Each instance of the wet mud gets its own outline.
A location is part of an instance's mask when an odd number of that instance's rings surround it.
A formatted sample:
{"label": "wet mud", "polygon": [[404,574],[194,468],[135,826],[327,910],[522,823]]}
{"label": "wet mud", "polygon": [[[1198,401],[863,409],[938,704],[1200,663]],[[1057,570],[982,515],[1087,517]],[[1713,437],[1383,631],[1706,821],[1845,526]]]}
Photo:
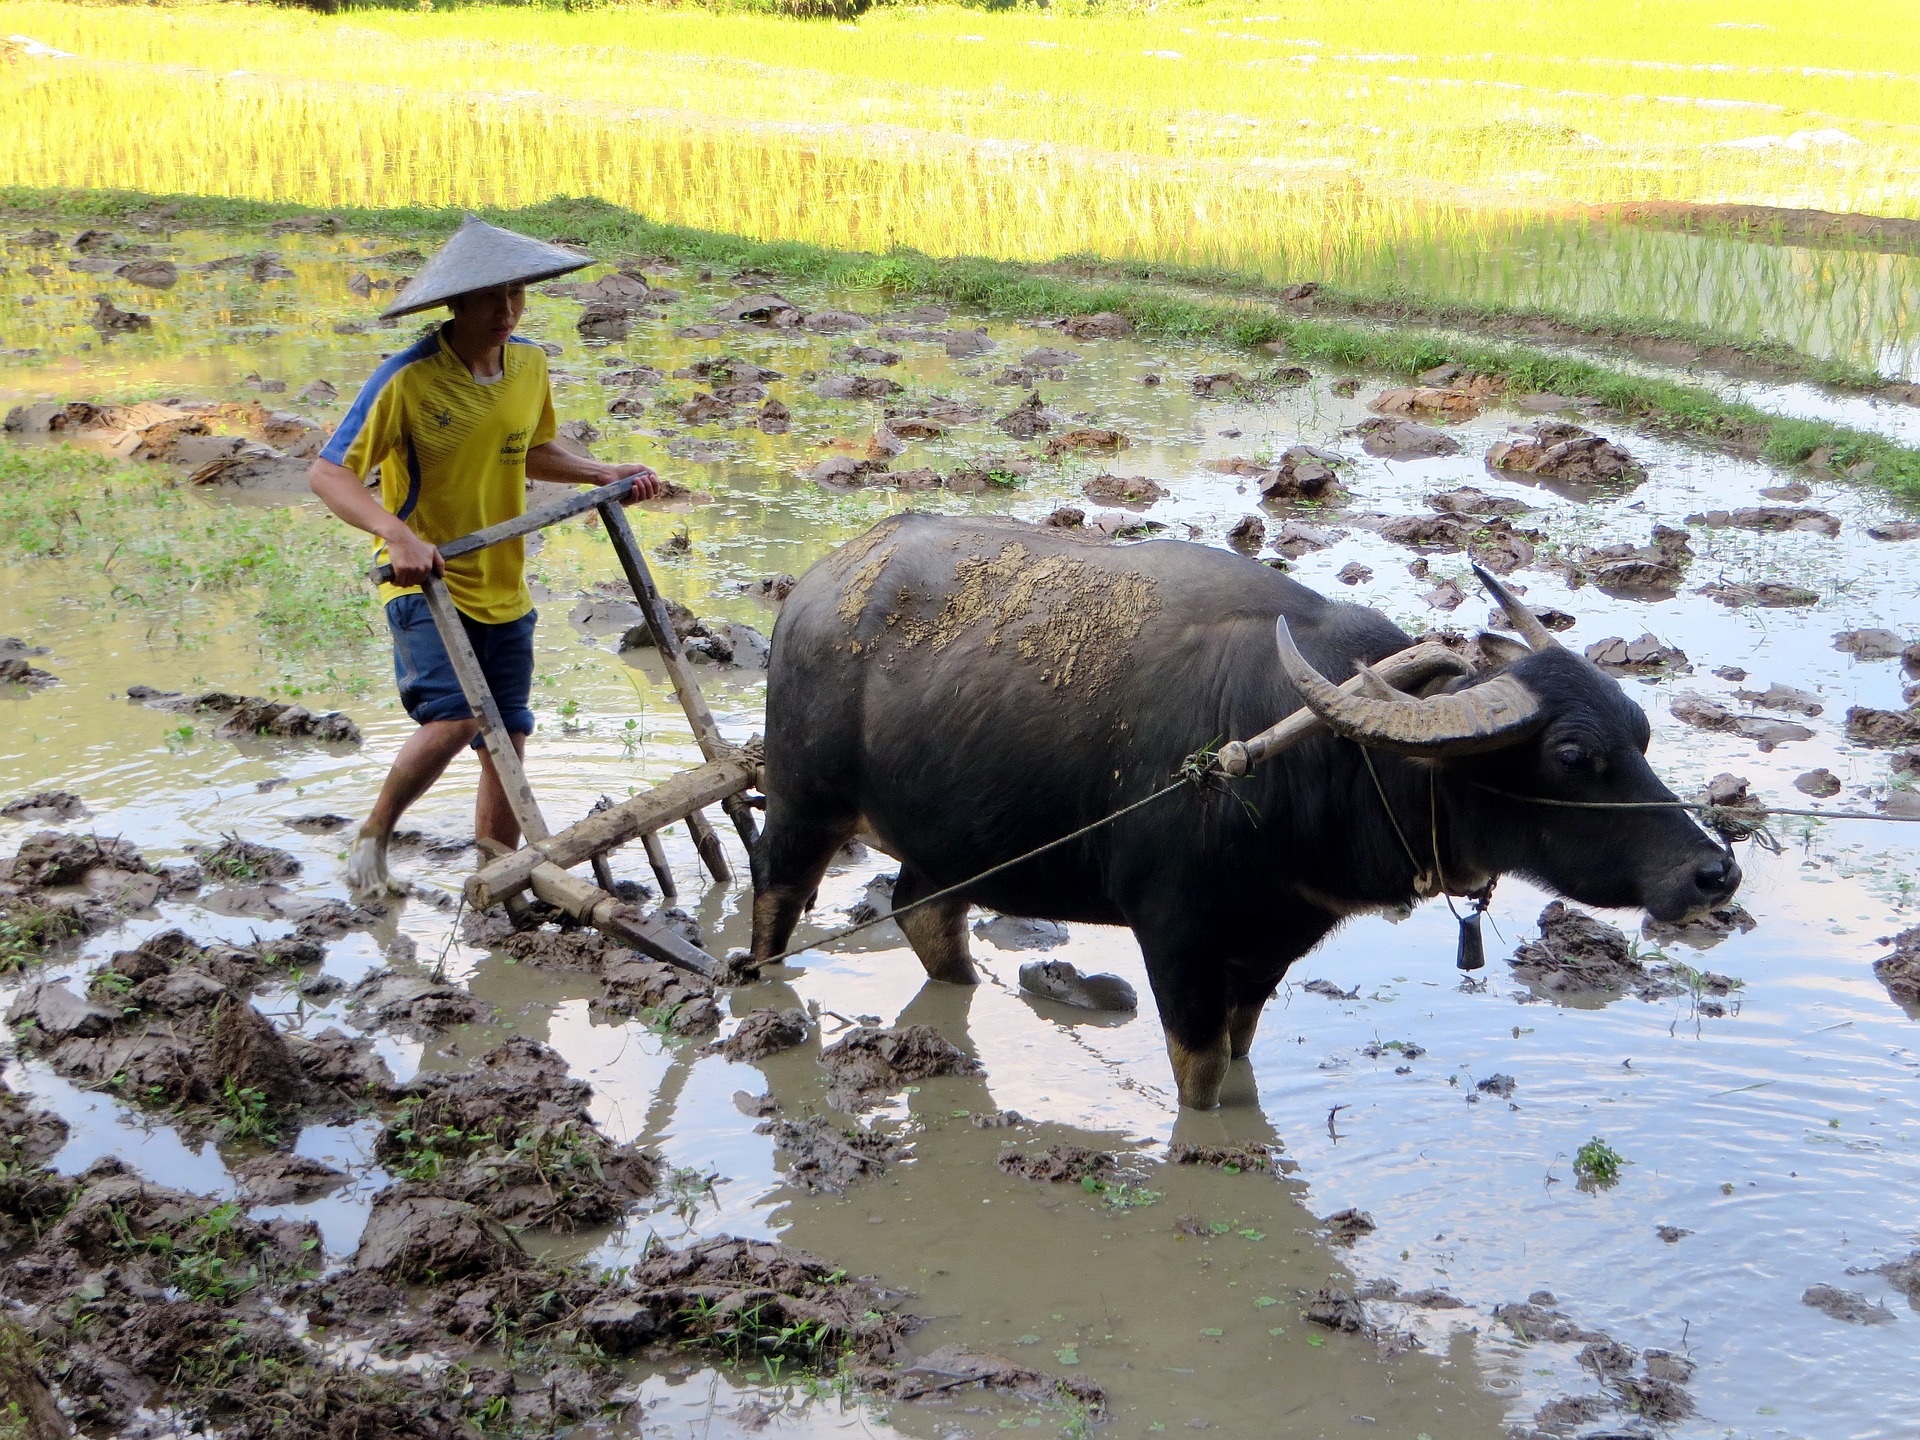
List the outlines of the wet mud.
{"label": "wet mud", "polygon": [[[244,1434],[348,1428],[603,1424],[636,1435],[672,1416],[719,1433],[823,1434],[882,1411],[900,1434],[960,1435],[1110,1416],[1116,1432],[1301,1430],[1467,1436],[1662,1425],[1685,1437],[1767,1422],[1789,1434],[1883,1425],[1909,1355],[1910,1237],[1895,1223],[1914,1125],[1907,842],[1860,826],[1764,819],[1785,853],[1740,852],[1754,878],[1735,908],[1674,927],[1585,914],[1511,880],[1490,917],[1518,963],[1462,983],[1445,912],[1355,923],[1293,970],[1216,1116],[1176,1115],[1152,1014],[1078,1007],[1019,978],[1042,947],[1054,981],[1146,983],[1124,936],[981,914],[970,930],[987,983],[971,995],[928,986],[891,926],[740,987],[710,989],[581,931],[462,913],[470,766],[429,799],[395,861],[411,893],[369,908],[345,902],[338,850],[405,726],[379,676],[299,688],[235,634],[177,651],[141,616],[60,601],[100,582],[53,560],[6,578],[14,658],[62,682],[8,693],[28,720],[0,754],[0,934],[5,1005],[20,1010],[0,1105],[0,1229],[39,1380],[71,1417],[108,1427],[147,1403]],[[1142,344],[1109,317],[1040,317],[1028,328],[762,278],[632,262],[530,306],[572,442],[663,467],[687,494],[633,513],[730,739],[761,727],[760,653],[793,575],[901,507],[1070,519],[1090,538],[1167,534],[1235,547],[1466,648],[1486,616],[1464,562],[1505,570],[1551,627],[1617,673],[1654,722],[1653,761],[1683,796],[1744,774],[1750,801],[1899,807],[1915,773],[1902,655],[1917,635],[1896,573],[1914,521],[1822,468],[1784,472],[1642,432],[1580,397],[1506,397],[1464,375],[1297,374],[1224,349]],[[316,226],[272,238],[154,233],[151,271],[7,277],[8,337],[45,353],[4,381],[13,448],[79,444],[184,485],[205,505],[305,503],[241,469],[295,464],[397,341],[365,315],[411,264],[389,242]],[[691,764],[696,753],[599,536],[581,522],[551,531],[530,564],[543,617],[533,784],[557,820]],[[688,837],[663,833],[683,922],[718,953],[746,939],[742,891],[704,888]],[[856,848],[837,859],[802,938],[886,906],[892,862]],[[1567,1159],[1598,1130],[1627,1160],[1613,1187],[1576,1186]],[[1846,1324],[1800,1302],[1813,1286],[1844,1287],[1898,1323]],[[635,847],[614,857],[620,883],[647,904],[658,880]],[[101,291],[151,326],[103,337],[90,323]],[[1773,1357],[1792,1345],[1820,1358],[1819,1379],[1785,1386]],[[465,1368],[341,1368],[335,1358],[411,1354]],[[201,1365],[236,1333],[259,1379]],[[65,1353],[45,1317],[77,1302],[87,1322]],[[215,345],[190,338],[215,300],[236,317]],[[1846,1249],[1796,1228],[1818,1204]]]}

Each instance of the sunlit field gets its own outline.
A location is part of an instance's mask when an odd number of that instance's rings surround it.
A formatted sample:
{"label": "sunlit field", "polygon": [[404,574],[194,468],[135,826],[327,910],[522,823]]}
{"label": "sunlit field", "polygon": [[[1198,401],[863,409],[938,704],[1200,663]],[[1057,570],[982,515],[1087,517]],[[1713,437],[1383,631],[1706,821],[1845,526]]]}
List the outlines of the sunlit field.
{"label": "sunlit field", "polygon": [[[1458,3],[1292,3],[1277,15],[1209,5],[1144,15],[879,9],[850,24],[643,8],[576,13],[481,7],[434,13],[362,11],[332,17],[237,6],[98,8],[30,2],[0,5],[0,31],[38,41],[0,77],[0,182],[205,193],[326,204],[521,204],[561,194],[596,195],[658,218],[762,237],[1039,260],[1074,253],[1216,265],[1260,274],[1604,314],[1653,313],[1870,356],[1883,338],[1842,334],[1864,311],[1899,312],[1907,305],[1905,269],[1876,257],[1837,267],[1795,254],[1757,264],[1690,237],[1642,236],[1624,256],[1613,228],[1586,223],[1587,206],[1627,201],[1741,202],[1920,217],[1920,39],[1892,0],[1835,7],[1801,0],[1711,0],[1688,6]],[[1827,297],[1813,322],[1781,318],[1810,288]]]}

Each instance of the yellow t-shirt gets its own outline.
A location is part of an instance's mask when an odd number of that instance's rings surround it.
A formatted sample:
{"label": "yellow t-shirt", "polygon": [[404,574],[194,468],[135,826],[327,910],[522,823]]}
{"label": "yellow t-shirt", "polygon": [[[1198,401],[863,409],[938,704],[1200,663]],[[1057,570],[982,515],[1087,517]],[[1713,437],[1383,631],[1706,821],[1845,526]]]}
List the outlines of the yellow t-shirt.
{"label": "yellow t-shirt", "polygon": [[[524,513],[527,450],[554,439],[556,431],[545,352],[533,342],[512,338],[502,352],[503,373],[489,382],[477,381],[445,342],[443,331],[436,331],[386,360],[365,384],[346,417],[320,454],[366,478],[378,464],[382,506],[404,519],[421,539],[436,545]],[[517,538],[447,561],[445,582],[458,610],[478,622],[503,624],[523,617],[533,606],[524,577],[524,541]],[[386,584],[380,590],[381,605],[418,588]],[[375,541],[377,564],[387,561],[384,541]]]}

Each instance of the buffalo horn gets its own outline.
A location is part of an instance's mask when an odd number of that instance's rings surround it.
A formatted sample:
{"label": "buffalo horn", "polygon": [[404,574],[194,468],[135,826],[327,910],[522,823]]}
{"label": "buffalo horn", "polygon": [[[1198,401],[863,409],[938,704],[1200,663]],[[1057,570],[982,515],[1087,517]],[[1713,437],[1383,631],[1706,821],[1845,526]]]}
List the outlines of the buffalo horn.
{"label": "buffalo horn", "polygon": [[1414,755],[1442,755],[1500,748],[1540,724],[1542,713],[1539,699],[1518,680],[1506,674],[1456,692],[1423,698],[1401,694],[1392,700],[1375,693],[1344,691],[1318,672],[1298,651],[1284,616],[1276,619],[1276,641],[1282,671],[1306,704],[1334,733],[1363,744]]}
{"label": "buffalo horn", "polygon": [[1531,648],[1536,651],[1558,648],[1559,643],[1533,612],[1502,582],[1482,566],[1474,563],[1473,568],[1479,580],[1500,605],[1510,624],[1528,643]]}

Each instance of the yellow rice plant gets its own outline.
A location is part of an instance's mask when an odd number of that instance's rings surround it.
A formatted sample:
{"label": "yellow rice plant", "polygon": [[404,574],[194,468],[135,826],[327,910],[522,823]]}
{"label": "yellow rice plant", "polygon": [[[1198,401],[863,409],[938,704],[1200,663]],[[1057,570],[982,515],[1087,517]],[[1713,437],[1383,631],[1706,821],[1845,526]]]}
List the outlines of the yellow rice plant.
{"label": "yellow rice plant", "polygon": [[1640,200],[1733,201],[1920,216],[1920,34],[1894,0],[1647,0],[1631,8],[1596,0],[1290,0],[1276,15],[1218,3],[1143,14],[879,8],[852,25],[636,6],[573,14],[520,7],[358,11],[332,17],[236,4],[101,8],[35,0],[0,0],[0,28],[69,54],[0,66],[0,183],[132,187],[324,204],[497,204],[589,193],[666,220],[767,237],[1039,260],[1074,253],[1167,260],[1602,313],[1635,311],[1772,334],[1771,307],[1815,290],[1815,313],[1786,327],[1858,353],[1876,348],[1861,307],[1909,308],[1911,276],[1867,257],[1831,276],[1804,253],[1748,260],[1661,235],[1588,244],[1577,227],[1528,227],[1599,203]]}

